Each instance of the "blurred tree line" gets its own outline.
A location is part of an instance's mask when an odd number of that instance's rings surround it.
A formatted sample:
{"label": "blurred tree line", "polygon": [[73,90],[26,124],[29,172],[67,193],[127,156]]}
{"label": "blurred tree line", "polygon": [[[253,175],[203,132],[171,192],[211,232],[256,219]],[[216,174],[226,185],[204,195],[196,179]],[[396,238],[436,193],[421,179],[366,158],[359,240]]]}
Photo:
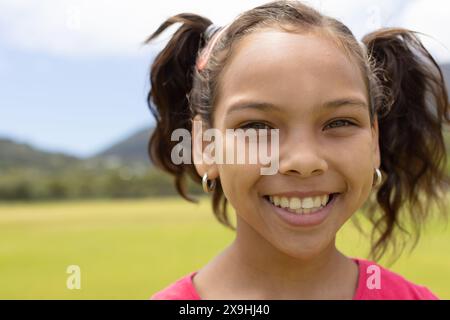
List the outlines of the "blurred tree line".
{"label": "blurred tree line", "polygon": [[[131,198],[157,196],[169,196],[177,194],[172,177],[153,166],[145,153],[145,145],[148,138],[148,133],[144,130],[121,144],[114,146],[115,156],[112,152],[85,159],[79,158],[60,153],[55,153],[39,150],[30,145],[7,139],[0,138],[0,201],[19,200],[75,199],[88,198]],[[202,193],[201,187],[189,181],[188,186],[189,193],[195,195]],[[138,150],[141,154],[134,155],[133,148]]]}
{"label": "blurred tree line", "polygon": [[[0,200],[36,200],[59,199],[96,198],[133,198],[155,196],[168,196],[177,194],[174,185],[172,177],[165,173],[154,168],[138,173],[127,167],[109,168],[100,171],[72,168],[64,172],[53,173],[45,172],[31,168],[14,168],[2,173],[0,180]],[[188,190],[190,194],[198,195],[202,193],[201,188],[190,181]]]}

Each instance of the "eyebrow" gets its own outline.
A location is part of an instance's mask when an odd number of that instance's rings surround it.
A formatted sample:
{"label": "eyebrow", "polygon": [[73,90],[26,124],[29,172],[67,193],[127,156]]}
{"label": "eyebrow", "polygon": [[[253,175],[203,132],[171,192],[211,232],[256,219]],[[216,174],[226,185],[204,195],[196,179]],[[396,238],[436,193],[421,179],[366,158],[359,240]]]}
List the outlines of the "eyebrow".
{"label": "eyebrow", "polygon": [[[239,102],[233,105],[228,109],[227,114],[228,115],[235,112],[247,109],[254,109],[262,111],[274,111],[281,112],[281,108],[274,104],[266,102],[254,102],[248,101],[250,102]],[[346,106],[361,108],[367,108],[367,104],[362,100],[354,98],[342,98],[330,101],[323,104],[321,108],[328,109],[336,109],[340,107],[348,107]]]}

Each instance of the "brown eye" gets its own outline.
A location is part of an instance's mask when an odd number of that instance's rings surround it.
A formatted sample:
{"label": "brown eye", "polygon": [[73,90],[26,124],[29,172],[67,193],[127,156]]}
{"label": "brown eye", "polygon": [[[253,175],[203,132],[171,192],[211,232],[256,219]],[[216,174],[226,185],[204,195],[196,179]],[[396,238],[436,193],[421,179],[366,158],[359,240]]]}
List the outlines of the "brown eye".
{"label": "brown eye", "polygon": [[334,121],[327,125],[330,126],[332,128],[343,127],[355,125],[353,123],[347,120],[341,119]]}
{"label": "brown eye", "polygon": [[262,122],[250,122],[246,124],[245,124],[239,128],[244,129],[252,128],[256,130],[263,129],[265,129],[270,130],[271,128],[270,126]]}

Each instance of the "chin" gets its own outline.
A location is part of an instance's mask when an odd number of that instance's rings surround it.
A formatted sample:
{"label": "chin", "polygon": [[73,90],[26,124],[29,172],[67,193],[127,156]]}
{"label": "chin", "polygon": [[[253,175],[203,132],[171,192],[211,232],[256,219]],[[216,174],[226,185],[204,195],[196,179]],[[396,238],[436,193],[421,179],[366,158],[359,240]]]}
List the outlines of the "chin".
{"label": "chin", "polygon": [[[281,252],[291,257],[301,260],[311,260],[319,255],[328,248],[333,240],[328,241],[324,239],[320,240],[314,237],[307,239],[307,235],[302,237],[297,237],[289,239],[284,238],[279,240],[271,244],[275,247]],[[290,243],[289,245],[286,243]]]}

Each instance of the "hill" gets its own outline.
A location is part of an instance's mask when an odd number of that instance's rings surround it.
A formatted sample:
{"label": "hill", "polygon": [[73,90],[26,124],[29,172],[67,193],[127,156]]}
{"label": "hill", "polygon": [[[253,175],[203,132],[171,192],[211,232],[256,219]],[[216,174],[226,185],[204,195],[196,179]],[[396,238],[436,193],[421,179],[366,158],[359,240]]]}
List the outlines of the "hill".
{"label": "hill", "polygon": [[21,143],[5,138],[0,138],[0,168],[3,170],[20,167],[20,168],[27,167],[33,167],[38,168],[44,171],[58,171],[69,166],[80,164],[82,160],[78,158],[61,153],[55,153],[43,151],[25,143]]}
{"label": "hill", "polygon": [[97,159],[99,158],[111,161],[117,161],[123,164],[142,164],[149,165],[150,161],[147,152],[147,145],[151,134],[153,130],[150,128],[143,128],[130,135],[101,151],[92,158]]}

